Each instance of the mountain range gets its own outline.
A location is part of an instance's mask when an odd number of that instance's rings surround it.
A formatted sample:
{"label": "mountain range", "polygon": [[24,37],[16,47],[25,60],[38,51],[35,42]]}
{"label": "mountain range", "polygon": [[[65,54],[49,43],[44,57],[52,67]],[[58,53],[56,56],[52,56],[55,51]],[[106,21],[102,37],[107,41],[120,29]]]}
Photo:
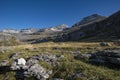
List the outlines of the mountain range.
{"label": "mountain range", "polygon": [[99,15],[100,14],[95,14],[88,16],[84,18],[80,21],[75,23],[75,24],[72,25],[74,26],[69,27],[65,24],[57,25],[59,26],[54,26],[49,28],[39,29],[33,29],[33,28],[18,30],[20,31],[14,30],[4,30],[0,33],[5,33],[14,35],[14,36],[21,41],[32,43],[36,43],[50,41],[59,41],[57,42],[62,41],[109,41],[118,40],[120,37],[119,32],[120,34],[120,11],[119,11],[115,13],[110,16],[107,17]]}

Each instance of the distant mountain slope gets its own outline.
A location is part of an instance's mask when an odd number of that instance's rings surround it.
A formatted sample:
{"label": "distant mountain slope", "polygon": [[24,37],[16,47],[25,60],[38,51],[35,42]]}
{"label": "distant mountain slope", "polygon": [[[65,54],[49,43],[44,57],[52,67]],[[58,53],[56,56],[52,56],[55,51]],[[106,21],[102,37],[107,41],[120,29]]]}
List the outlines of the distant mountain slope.
{"label": "distant mountain slope", "polygon": [[61,24],[61,25],[50,27],[52,28],[47,28],[44,30],[45,32],[49,31],[58,32],[65,30],[67,27],[68,29],[68,25],[64,24]]}
{"label": "distant mountain slope", "polygon": [[114,14],[110,16],[109,17],[99,21],[91,23],[92,24],[82,25],[80,28],[79,25],[71,28],[65,31],[59,33],[56,38],[55,41],[83,41],[81,40],[88,41],[98,41],[103,40],[101,41],[106,40],[110,40],[108,41],[118,39],[120,38],[120,11],[119,11]]}
{"label": "distant mountain slope", "polygon": [[76,27],[80,26],[78,27],[85,25],[92,24],[90,23],[98,22],[105,19],[106,17],[107,19],[107,17],[96,14],[95,14],[88,16],[84,18],[80,21],[73,25],[73,27],[74,27],[78,26]]}
{"label": "distant mountain slope", "polygon": [[20,30],[20,32],[16,34],[12,34],[18,38],[16,39],[19,39],[21,41],[31,43],[36,42],[36,40],[39,41],[39,40],[43,40],[43,42],[45,38],[49,39],[48,38],[56,36],[58,33],[64,30],[68,29],[68,25],[64,24],[60,24],[62,25],[54,26],[49,28],[39,29],[31,29],[33,28],[28,29],[24,29]]}
{"label": "distant mountain slope", "polygon": [[0,33],[0,46],[11,46],[21,44],[21,42],[17,39],[16,38],[16,37],[10,34],[2,33]]}

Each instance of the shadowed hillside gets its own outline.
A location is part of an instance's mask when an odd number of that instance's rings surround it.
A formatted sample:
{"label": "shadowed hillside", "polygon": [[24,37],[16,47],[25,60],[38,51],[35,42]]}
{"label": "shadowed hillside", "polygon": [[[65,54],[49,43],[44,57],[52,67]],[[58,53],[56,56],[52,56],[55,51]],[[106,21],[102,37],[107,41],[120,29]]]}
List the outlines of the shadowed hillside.
{"label": "shadowed hillside", "polygon": [[119,39],[120,37],[119,32],[120,34],[120,11],[116,12],[116,13],[112,15],[107,18],[104,19],[100,21],[94,22],[90,24],[85,25],[85,23],[83,26],[79,25],[76,26],[62,32],[60,32],[55,40],[58,41],[83,41],[81,40],[88,41],[107,41],[105,40],[109,41]]}

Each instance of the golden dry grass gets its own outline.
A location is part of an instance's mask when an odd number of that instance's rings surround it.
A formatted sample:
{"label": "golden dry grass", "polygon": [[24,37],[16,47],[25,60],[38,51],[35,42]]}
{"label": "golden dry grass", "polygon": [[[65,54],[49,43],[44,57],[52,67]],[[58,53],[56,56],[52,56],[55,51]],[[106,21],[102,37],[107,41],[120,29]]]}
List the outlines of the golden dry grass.
{"label": "golden dry grass", "polygon": [[[99,43],[100,42],[43,42],[45,43],[31,44],[25,44],[14,46],[0,46],[3,48],[16,49],[20,49],[33,48],[39,48],[37,47],[42,48],[50,48],[54,47],[63,48],[81,48],[94,47],[101,47]],[[116,47],[112,42],[109,42],[113,45],[110,47]],[[120,46],[116,46],[118,47]],[[103,48],[103,47],[102,46],[102,48]]]}
{"label": "golden dry grass", "polygon": [[61,42],[57,43],[51,42],[44,42],[46,43],[33,44],[26,44],[15,46],[9,46],[7,47],[16,48],[24,48],[22,49],[27,48],[40,47],[76,47],[74,48],[81,47],[94,46],[99,46],[99,43],[93,43],[79,42]]}

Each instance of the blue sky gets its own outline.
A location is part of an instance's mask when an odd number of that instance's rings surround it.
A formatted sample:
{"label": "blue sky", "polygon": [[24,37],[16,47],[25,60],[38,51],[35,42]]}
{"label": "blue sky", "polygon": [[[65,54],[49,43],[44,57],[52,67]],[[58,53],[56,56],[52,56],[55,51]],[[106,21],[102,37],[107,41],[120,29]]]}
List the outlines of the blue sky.
{"label": "blue sky", "polygon": [[67,24],[70,26],[82,19],[82,18],[90,15],[96,13],[106,16],[108,16],[117,11],[120,10],[120,0],[0,0],[0,29],[8,28],[10,29],[14,29],[31,28],[29,27],[36,28],[41,28],[55,26],[61,24]]}

